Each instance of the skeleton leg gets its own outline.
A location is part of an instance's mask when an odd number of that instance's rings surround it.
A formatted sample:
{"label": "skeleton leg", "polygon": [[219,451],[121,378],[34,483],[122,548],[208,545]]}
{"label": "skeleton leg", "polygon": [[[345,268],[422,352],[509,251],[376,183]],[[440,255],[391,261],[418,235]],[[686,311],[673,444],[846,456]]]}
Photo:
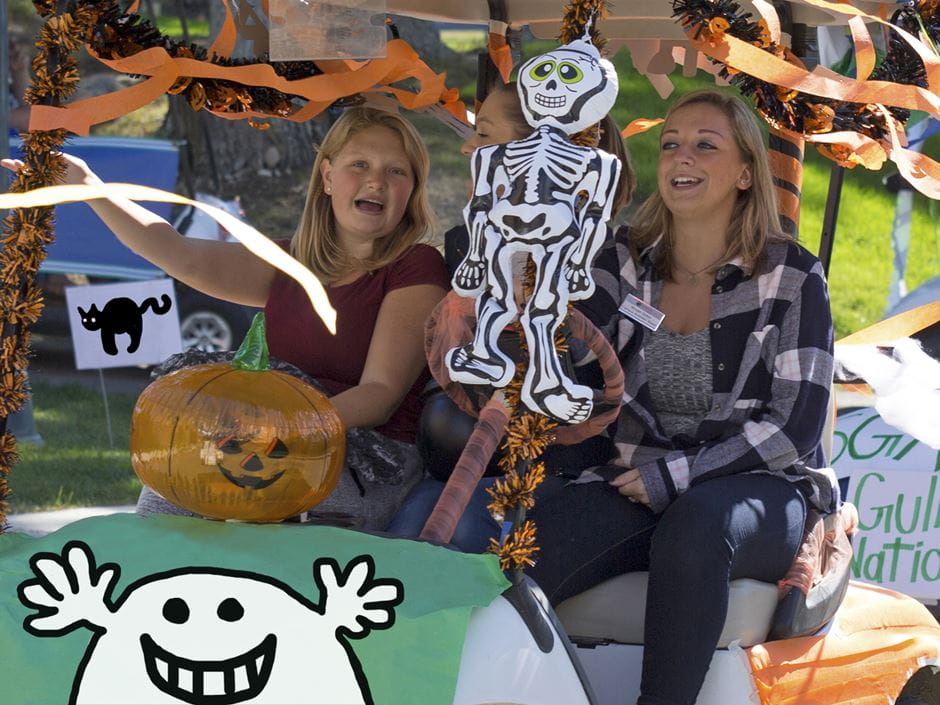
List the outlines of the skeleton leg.
{"label": "skeleton leg", "polygon": [[563,372],[554,341],[555,334],[566,313],[568,294],[562,272],[564,264],[577,241],[564,246],[556,246],[538,262],[535,286],[521,319],[529,350],[529,365],[521,392],[521,398],[528,408],[564,422],[577,423],[588,419],[593,406],[593,394],[590,388],[575,383]]}
{"label": "skeleton leg", "polygon": [[445,362],[450,372],[451,379],[464,384],[483,384],[499,388],[507,385],[514,375],[515,367],[511,359],[498,348],[498,338],[503,329],[516,317],[517,309],[513,296],[512,279],[512,250],[506,247],[499,233],[492,229],[488,229],[486,253],[489,266],[487,281],[488,288],[477,301],[477,327],[473,341],[468,345],[450,350],[445,357]]}

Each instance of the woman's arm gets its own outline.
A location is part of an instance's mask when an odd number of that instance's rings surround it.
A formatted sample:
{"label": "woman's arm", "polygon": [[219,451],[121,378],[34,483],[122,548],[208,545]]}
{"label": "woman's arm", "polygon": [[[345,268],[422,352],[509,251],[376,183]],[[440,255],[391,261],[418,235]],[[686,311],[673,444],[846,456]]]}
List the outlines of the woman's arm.
{"label": "woman's arm", "polygon": [[715,477],[758,469],[783,470],[808,457],[818,446],[828,409],[833,371],[832,344],[832,324],[828,297],[821,267],[817,262],[811,271],[807,272],[798,293],[790,303],[778,326],[779,336],[773,360],[770,400],[756,417],[744,423],[739,431],[723,439],[668,454],[656,461],[642,464],[638,468],[653,511],[661,511],[692,484]]}
{"label": "woman's arm", "polygon": [[445,289],[433,284],[420,284],[393,290],[386,294],[382,302],[372,336],[364,369],[359,384],[330,398],[347,427],[375,427],[386,423],[405,397],[426,364],[424,353],[424,322],[438,302],[444,297]]}
{"label": "woman's arm", "polygon": [[[208,295],[237,303],[259,307],[265,305],[274,275],[274,268],[251,253],[240,244],[184,237],[165,220],[143,207],[127,199],[109,198],[90,201],[89,205],[124,245],[171,276]],[[70,155],[63,155],[68,165],[63,183],[96,185],[103,183],[84,161]],[[2,166],[15,171],[23,166],[18,160],[2,160]]]}

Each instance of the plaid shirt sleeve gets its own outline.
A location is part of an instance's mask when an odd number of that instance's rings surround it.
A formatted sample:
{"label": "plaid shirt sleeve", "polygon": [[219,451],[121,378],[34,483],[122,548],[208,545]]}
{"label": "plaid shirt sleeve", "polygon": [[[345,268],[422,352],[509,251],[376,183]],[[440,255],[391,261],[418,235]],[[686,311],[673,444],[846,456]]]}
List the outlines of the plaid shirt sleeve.
{"label": "plaid shirt sleeve", "polygon": [[645,483],[653,511],[660,512],[690,485],[715,477],[749,471],[802,474],[801,464],[812,461],[818,449],[828,407],[833,370],[831,313],[823,271],[817,259],[797,247],[788,247],[786,259],[761,276],[758,286],[763,325],[752,331],[741,331],[746,336],[763,336],[761,359],[749,369],[742,365],[734,386],[738,389],[756,386],[749,376],[770,372],[770,384],[764,399],[746,399],[732,394],[729,401],[737,415],[743,408],[742,423],[725,425],[724,433],[708,434],[713,438],[684,449],[671,451],[657,460],[646,462],[637,467]]}

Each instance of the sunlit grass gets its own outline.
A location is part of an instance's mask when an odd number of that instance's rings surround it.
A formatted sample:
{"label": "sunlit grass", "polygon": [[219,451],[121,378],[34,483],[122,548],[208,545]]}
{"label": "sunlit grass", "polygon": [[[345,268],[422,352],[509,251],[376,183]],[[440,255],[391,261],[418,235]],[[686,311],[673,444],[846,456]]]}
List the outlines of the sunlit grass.
{"label": "sunlit grass", "polygon": [[140,485],[131,468],[128,446],[130,419],[136,395],[112,393],[108,396],[114,442],[113,449],[109,444],[103,400],[99,392],[77,385],[56,386],[34,379],[32,383],[34,415],[37,430],[45,442],[42,446],[22,443],[19,447],[21,458],[8,479],[12,491],[11,510],[18,512],[74,506],[129,504],[136,500]]}
{"label": "sunlit grass", "polygon": [[488,38],[485,28],[477,28],[473,29],[464,29],[442,30],[440,36],[443,43],[452,50],[462,53],[470,51],[475,51],[486,47]]}

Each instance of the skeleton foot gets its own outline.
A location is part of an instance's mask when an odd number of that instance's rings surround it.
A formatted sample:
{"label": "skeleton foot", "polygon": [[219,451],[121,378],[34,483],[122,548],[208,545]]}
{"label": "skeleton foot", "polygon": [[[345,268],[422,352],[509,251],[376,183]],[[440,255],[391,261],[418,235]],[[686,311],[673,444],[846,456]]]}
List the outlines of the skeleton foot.
{"label": "skeleton foot", "polygon": [[593,282],[584,266],[570,264],[565,266],[564,271],[564,276],[568,282],[569,294],[569,300],[575,300],[585,298],[591,294],[593,289]]}
{"label": "skeleton foot", "polygon": [[514,374],[514,366],[509,359],[497,354],[487,358],[476,357],[471,351],[472,345],[452,349],[447,353],[445,361],[450,373],[451,379],[462,384],[482,384],[497,387],[503,387],[508,384]]}
{"label": "skeleton foot", "polygon": [[[535,395],[523,389],[522,400],[529,408],[561,421],[569,423],[579,423],[588,419],[593,407],[593,400],[589,389],[580,385],[575,385],[572,392],[560,385],[557,387]],[[579,393],[586,390],[586,396]]]}
{"label": "skeleton foot", "polygon": [[465,295],[473,295],[481,292],[483,288],[485,279],[486,265],[482,260],[476,260],[467,258],[456,269],[453,280],[454,289],[460,294]]}

